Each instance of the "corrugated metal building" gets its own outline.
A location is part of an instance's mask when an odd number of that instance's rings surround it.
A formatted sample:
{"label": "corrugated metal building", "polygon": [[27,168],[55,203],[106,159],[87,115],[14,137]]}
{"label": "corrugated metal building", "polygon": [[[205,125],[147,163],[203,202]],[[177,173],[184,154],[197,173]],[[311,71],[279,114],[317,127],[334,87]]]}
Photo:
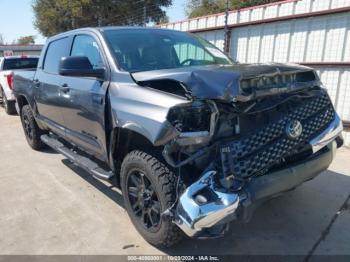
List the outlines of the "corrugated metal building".
{"label": "corrugated metal building", "polygon": [[[289,62],[307,65],[316,69],[327,88],[338,112],[347,126],[350,122],[350,0],[287,0],[279,2],[229,12],[228,20],[230,32],[230,41],[227,43],[231,57],[235,60],[244,63],[273,62]],[[193,32],[208,40],[223,50],[225,43],[224,31],[225,13],[217,14],[161,25],[164,28]],[[346,144],[350,147],[350,132],[345,132]]]}
{"label": "corrugated metal building", "polygon": [[4,54],[9,53],[15,56],[22,55],[40,55],[43,45],[0,45],[0,56],[4,56]]}

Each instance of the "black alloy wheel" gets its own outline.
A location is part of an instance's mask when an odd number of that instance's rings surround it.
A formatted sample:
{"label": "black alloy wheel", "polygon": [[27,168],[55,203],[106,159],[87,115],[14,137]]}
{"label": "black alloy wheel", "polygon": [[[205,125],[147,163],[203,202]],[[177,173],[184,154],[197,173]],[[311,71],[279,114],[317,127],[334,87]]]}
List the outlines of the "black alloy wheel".
{"label": "black alloy wheel", "polygon": [[32,141],[34,136],[34,131],[32,127],[29,119],[27,115],[23,115],[22,120],[23,118],[23,126],[25,134],[28,139]]}
{"label": "black alloy wheel", "polygon": [[179,227],[173,221],[171,216],[162,214],[168,209],[173,206],[177,196],[177,192],[176,188],[178,179],[177,175],[167,166],[157,154],[135,150],[129,153],[124,159],[120,170],[121,186],[126,210],[133,224],[140,234],[151,244],[158,247],[169,247],[180,241],[183,235]]}
{"label": "black alloy wheel", "polygon": [[133,211],[135,216],[139,219],[139,223],[149,232],[155,232],[159,230],[161,217],[161,208],[159,199],[149,179],[145,175],[142,171],[138,170],[131,170],[127,177],[127,182],[128,200]]}
{"label": "black alloy wheel", "polygon": [[40,136],[46,133],[46,132],[40,129],[36,122],[35,117],[34,119],[33,113],[29,105],[24,105],[22,109],[20,110],[21,112],[21,120],[25,136],[28,143],[30,145],[32,149],[36,150],[40,150],[45,147],[44,143],[41,140]]}

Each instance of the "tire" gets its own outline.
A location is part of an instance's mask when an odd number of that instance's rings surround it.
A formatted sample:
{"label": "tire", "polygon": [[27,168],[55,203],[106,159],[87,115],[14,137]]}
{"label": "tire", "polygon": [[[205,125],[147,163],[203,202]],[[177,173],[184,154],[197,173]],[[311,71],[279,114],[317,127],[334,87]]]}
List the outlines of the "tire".
{"label": "tire", "polygon": [[[176,199],[176,190],[177,178],[172,171],[155,157],[142,151],[133,151],[126,156],[122,164],[121,171],[121,186],[126,209],[133,224],[146,241],[155,246],[160,247],[169,247],[180,241],[183,235],[180,229],[173,223],[171,217],[160,215],[171,206]],[[141,182],[139,187],[135,186],[135,181]],[[142,179],[144,187],[142,188]]]}
{"label": "tire", "polygon": [[45,132],[39,128],[36,122],[31,109],[29,105],[24,105],[21,111],[21,117],[22,127],[23,127],[26,139],[31,148],[38,151],[44,148],[45,144],[42,142],[40,138]]}
{"label": "tire", "polygon": [[3,90],[1,90],[2,92],[2,98],[3,106],[5,110],[5,112],[9,115],[13,115],[17,113],[15,106],[15,101],[8,101],[5,94]]}

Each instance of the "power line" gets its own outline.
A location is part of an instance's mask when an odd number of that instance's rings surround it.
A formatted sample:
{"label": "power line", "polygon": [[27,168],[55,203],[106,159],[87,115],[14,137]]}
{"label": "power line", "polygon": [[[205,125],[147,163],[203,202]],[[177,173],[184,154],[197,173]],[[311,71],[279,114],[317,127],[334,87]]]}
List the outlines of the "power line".
{"label": "power line", "polygon": [[[107,24],[105,25],[136,25],[134,24],[142,25],[146,26],[146,25],[148,21],[147,21],[150,17],[163,16],[165,13],[165,11],[158,7],[154,6],[155,7],[147,8],[146,13],[135,15],[130,16],[129,14],[120,14],[113,17],[113,19],[107,19]],[[80,22],[80,26],[95,26],[99,24],[100,23],[91,24],[90,20],[88,23],[82,24]]]}

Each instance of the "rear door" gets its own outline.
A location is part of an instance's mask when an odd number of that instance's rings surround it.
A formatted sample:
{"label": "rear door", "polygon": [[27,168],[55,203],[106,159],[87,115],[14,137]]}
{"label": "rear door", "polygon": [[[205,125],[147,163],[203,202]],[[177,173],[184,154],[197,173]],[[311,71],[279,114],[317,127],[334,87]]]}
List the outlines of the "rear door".
{"label": "rear door", "polygon": [[[106,145],[105,128],[105,99],[107,88],[109,83],[107,75],[105,80],[98,80],[92,77],[65,77],[64,84],[67,88],[67,92],[61,96],[64,101],[64,107],[62,107],[63,116],[66,127],[66,135],[68,140],[82,148],[91,154],[103,160],[107,158],[105,143]],[[107,68],[108,66],[99,41],[93,34],[79,34],[74,37],[70,56],[87,56],[94,68]]]}
{"label": "rear door", "polygon": [[61,58],[69,55],[71,43],[71,37],[65,37],[60,39],[54,40],[48,45],[42,66],[37,71],[34,81],[34,94],[38,111],[40,116],[44,122],[46,122],[53,131],[63,136],[65,135],[64,121],[62,113],[62,109],[67,101],[61,96],[63,95],[62,90],[64,82],[64,77],[59,75],[59,66]]}

